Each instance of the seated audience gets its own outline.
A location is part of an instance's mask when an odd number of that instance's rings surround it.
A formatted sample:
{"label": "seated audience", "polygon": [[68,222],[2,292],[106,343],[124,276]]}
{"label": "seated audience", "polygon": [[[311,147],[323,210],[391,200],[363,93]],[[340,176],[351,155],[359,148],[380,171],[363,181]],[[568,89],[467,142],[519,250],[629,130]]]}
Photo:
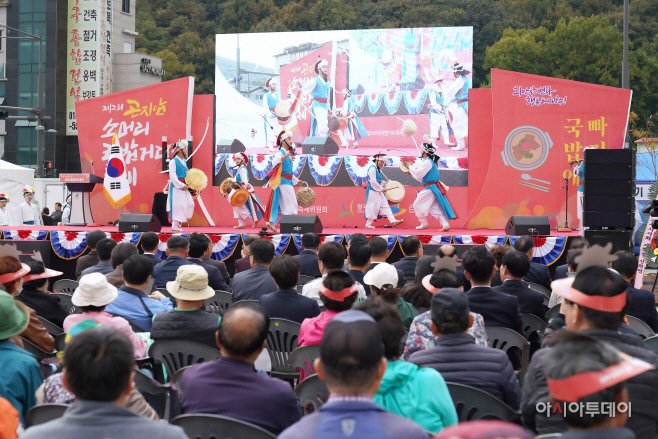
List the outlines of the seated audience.
{"label": "seated audience", "polygon": [[115,240],[108,238],[103,238],[97,243],[96,250],[99,261],[97,264],[83,270],[78,278],[78,280],[85,275],[93,273],[99,273],[106,275],[112,272],[113,268],[111,262],[111,258],[112,252],[117,245]]}
{"label": "seated audience", "polygon": [[352,277],[342,270],[338,269],[325,274],[322,279],[322,283],[319,288],[319,297],[326,310],[320,313],[317,317],[305,319],[301,324],[298,340],[298,346],[312,345],[316,345],[320,344],[325,328],[330,321],[339,313],[352,308],[358,296],[358,285]]}
{"label": "seated audience", "polygon": [[[567,329],[592,337],[598,341],[607,343],[622,352],[658,367],[658,354],[648,350],[640,337],[619,332],[628,304],[627,283],[617,274],[602,266],[589,266],[578,273],[570,286],[571,279],[563,279],[553,282],[553,290],[564,297],[560,311],[565,317]],[[537,404],[549,402],[549,391],[546,380],[547,365],[552,361],[556,344],[551,347],[546,347],[534,353],[524,378],[522,416],[523,426],[540,434],[557,433],[567,431],[567,425],[562,415],[549,417],[537,410]],[[632,413],[625,425],[633,431],[638,438],[648,439],[655,438],[658,431],[658,413],[655,409],[658,405],[658,370],[650,370],[627,380],[627,386]]]}
{"label": "seated audience", "polygon": [[526,254],[515,250],[510,250],[503,257],[499,271],[503,284],[492,289],[495,291],[517,297],[521,312],[532,314],[543,319],[546,309],[543,304],[545,295],[530,288],[529,284],[523,280],[528,271],[530,266],[530,262]]}
{"label": "seated audience", "polygon": [[151,437],[162,439],[183,439],[187,438],[181,428],[147,419],[125,408],[126,400],[133,391],[133,380],[135,363],[130,342],[124,335],[112,328],[100,327],[84,331],[72,339],[65,352],[64,361],[66,365],[62,378],[63,385],[75,395],[75,400],[61,418],[29,428],[20,439],[40,439],[47,437],[52,439],[133,438]]}
{"label": "seated audience", "polygon": [[194,365],[184,372],[180,381],[180,387],[182,394],[182,407],[185,414],[198,413],[222,415],[248,422],[259,426],[276,435],[301,418],[299,403],[289,384],[283,381],[257,372],[254,367],[254,362],[265,346],[269,325],[269,317],[263,311],[244,307],[231,307],[223,314],[216,337],[222,356],[215,361]]}
{"label": "seated audience", "polygon": [[48,278],[60,276],[62,272],[46,269],[41,261],[32,260],[24,264],[30,267],[30,271],[27,275],[23,277],[23,287],[21,292],[17,295],[15,299],[25,304],[35,311],[37,315],[47,320],[61,328],[64,320],[69,314],[65,307],[60,303],[56,296],[51,295],[48,290]]}
{"label": "seated audience", "polygon": [[17,439],[19,433],[22,433],[23,429],[18,411],[16,409],[7,399],[0,397],[0,438],[5,439]]}
{"label": "seated audience", "polygon": [[[439,247],[437,254],[437,258],[450,257],[454,257],[457,253],[455,247],[451,245],[447,244]],[[464,271],[456,271],[457,275],[462,279],[463,289],[466,293],[471,287],[470,281],[467,280],[463,272]]]}
{"label": "seated audience", "polygon": [[228,272],[226,265],[223,261],[214,259],[212,258],[213,254],[214,245],[211,240],[210,244],[204,253],[201,259],[203,263],[216,267],[219,271],[226,285],[231,286],[231,278]]}
{"label": "seated audience", "polygon": [[166,260],[152,267],[153,269],[153,276],[155,279],[154,288],[165,288],[167,282],[175,280],[178,268],[183,265],[192,264],[187,260],[189,249],[189,241],[181,235],[173,235],[167,241]]}
{"label": "seated audience", "polygon": [[[97,244],[102,240],[107,238],[106,233],[100,230],[94,230],[86,235],[87,245],[91,251],[86,255],[80,256],[76,261],[76,279],[80,279],[82,271],[97,264],[99,261],[97,250]],[[59,219],[54,222],[58,222],[62,219]],[[61,217],[61,212],[59,216]],[[108,256],[107,260],[109,260]]]}
{"label": "seated audience", "polygon": [[533,439],[536,437],[518,425],[508,422],[497,420],[477,420],[462,423],[445,429],[433,438],[436,439],[528,439]]}
{"label": "seated audience", "polygon": [[157,254],[159,243],[160,241],[157,233],[153,232],[146,232],[141,235],[140,241],[140,246],[143,251],[143,255],[147,257],[151,262],[154,266],[164,261],[158,257]]}
{"label": "seated audience", "polygon": [[482,315],[486,326],[500,326],[514,330],[523,335],[523,326],[519,304],[519,300],[515,297],[495,291],[489,285],[495,269],[495,259],[483,245],[469,249],[463,256],[463,263],[466,277],[471,281],[472,287],[467,294],[470,309]]}
{"label": "seated audience", "polygon": [[[386,262],[389,255],[387,240],[379,236],[374,236],[368,243],[371,249],[371,254],[370,265],[366,268],[366,273],[374,268],[377,264]],[[396,268],[398,272],[398,288],[403,288],[407,281],[402,270]],[[408,281],[410,282],[414,279],[410,279]]]}
{"label": "seated audience", "polygon": [[[161,312],[173,310],[173,305],[168,297],[157,291],[153,291],[149,296],[144,291],[149,283],[153,268],[151,262],[144,255],[133,255],[124,262],[123,267],[124,285],[118,291],[118,296],[105,308],[108,313],[119,315],[147,332],[151,329],[153,316]],[[164,264],[156,265],[156,268]]]}
{"label": "seated audience", "polygon": [[406,279],[414,279],[416,270],[416,267],[419,260],[423,255],[423,246],[419,239],[415,235],[406,236],[401,243],[401,247],[402,251],[405,256],[400,261],[392,263],[396,268],[402,270]]}
{"label": "seated audience", "polygon": [[209,313],[201,309],[204,300],[214,297],[215,291],[208,286],[208,273],[203,268],[196,265],[186,265],[179,267],[176,280],[167,283],[167,290],[176,300],[176,306],[173,310],[159,313],[154,316],[149,336],[154,340],[171,339],[185,340],[203,343],[211,347],[216,348],[215,334],[220,320],[216,314]]}
{"label": "seated audience", "polygon": [[250,246],[252,242],[262,238],[256,234],[251,234],[244,238],[243,239],[243,246],[241,252],[242,258],[235,261],[234,265],[235,269],[234,271],[234,275],[241,272],[251,269],[250,254]]}
{"label": "seated audience", "polygon": [[134,244],[128,242],[119,243],[113,250],[110,260],[114,271],[106,275],[108,282],[117,288],[119,288],[124,285],[123,274],[123,262],[131,256],[140,254],[137,248]]}
{"label": "seated audience", "polygon": [[521,390],[515,373],[506,353],[498,349],[485,348],[476,345],[473,337],[466,333],[474,319],[469,314],[469,301],[468,294],[453,288],[444,288],[433,295],[431,310],[431,331],[438,336],[435,347],[412,354],[409,361],[422,367],[430,367],[436,369],[446,381],[472,386],[489,393],[507,404],[515,410],[519,408],[521,400]]}
{"label": "seated audience", "polygon": [[[577,274],[578,264],[576,260],[583,252],[583,250],[579,248],[570,250],[567,256],[567,264],[568,270],[566,274],[567,278],[575,277]],[[562,303],[563,297],[559,295],[554,292],[551,292],[551,296],[549,300],[549,309],[561,303]]]}
{"label": "seated audience", "polygon": [[345,250],[345,255],[344,264],[342,268],[344,272],[349,270],[348,256],[350,248],[354,245],[365,245],[369,244],[368,238],[364,234],[360,233],[354,233],[349,236]]}
{"label": "seated audience", "polygon": [[379,327],[372,317],[361,311],[350,310],[338,316],[329,324],[322,340],[320,351],[320,358],[315,360],[314,367],[320,377],[326,384],[329,391],[329,400],[315,412],[305,417],[279,435],[279,439],[338,438],[349,438],[428,439],[428,434],[424,429],[412,421],[393,414],[383,409],[372,400],[388,367]]}
{"label": "seated audience", "polygon": [[115,329],[127,336],[133,346],[135,358],[141,358],[146,356],[146,346],[143,340],[138,337],[133,330],[127,320],[122,317],[112,315],[104,311],[107,305],[116,299],[118,295],[117,288],[107,282],[107,279],[101,273],[92,273],[81,278],[79,286],[76,289],[72,297],[72,303],[82,311],[82,313],[69,315],[63,322],[63,328],[65,332],[69,332],[71,328],[83,321],[88,320],[92,320],[98,323]]}
{"label": "seated audience", "polygon": [[192,233],[189,237],[189,249],[187,261],[202,267],[208,272],[208,284],[210,288],[231,293],[233,290],[227,284],[218,268],[202,261],[202,259],[209,249],[212,251],[212,241],[207,235],[198,233]]}
{"label": "seated audience", "polygon": [[610,263],[610,267],[615,270],[623,278],[627,285],[627,290],[629,297],[629,304],[625,314],[638,318],[643,321],[652,328],[653,332],[658,332],[658,314],[656,310],[656,303],[654,295],[651,291],[635,288],[631,283],[636,274],[638,266],[638,262],[636,257],[632,252],[624,251],[619,251],[615,253],[617,260]]}
{"label": "seated audience", "polygon": [[[401,292],[401,296],[418,310],[429,309],[432,295],[423,285],[423,280],[426,276],[431,275],[435,271],[432,265],[436,260],[436,256],[424,256],[419,259],[417,267],[416,274],[411,285],[406,286]],[[460,286],[464,285],[460,282]]]}
{"label": "seated audience", "polygon": [[404,335],[405,331],[400,316],[395,307],[380,300],[371,298],[358,305],[355,309],[365,312],[375,319],[379,326],[384,347],[384,355],[388,361],[388,365],[377,392],[374,396],[374,402],[392,413],[413,420],[431,433],[437,433],[445,427],[456,424],[458,420],[456,410],[445,382],[441,375],[433,369],[427,368],[419,368],[417,365],[400,360],[401,351],[400,340]]}
{"label": "seated audience", "polygon": [[[578,237],[570,240],[570,247],[568,251],[567,255],[574,250],[578,249],[589,248],[589,243],[586,239]],[[568,267],[568,263],[563,265],[557,266],[555,272],[555,280],[561,279],[567,277],[567,273],[569,272]]]}
{"label": "seated audience", "polygon": [[400,289],[395,287],[397,284],[397,271],[394,266],[386,263],[377,264],[375,268],[367,273],[364,279],[365,283],[370,287],[372,297],[376,298],[395,306],[399,312],[406,332],[408,331],[413,319],[418,315],[418,311],[410,304],[400,297]]}
{"label": "seated audience", "polygon": [[288,255],[282,255],[275,257],[270,265],[269,270],[272,277],[277,288],[275,292],[263,295],[259,298],[259,304],[267,313],[270,318],[275,318],[291,320],[301,324],[306,318],[313,318],[319,315],[321,311],[316,301],[303,296],[297,292],[297,282],[300,276],[298,259]]}
{"label": "seated audience", "polygon": [[22,425],[26,414],[36,403],[35,392],[44,379],[38,362],[33,355],[16,345],[14,341],[27,327],[30,317],[27,307],[23,303],[15,301],[11,296],[4,291],[0,291],[0,371],[0,395],[8,400],[19,413]]}
{"label": "seated audience", "polygon": [[[303,286],[302,295],[315,299],[319,305],[323,305],[319,295],[323,281],[329,271],[342,269],[345,256],[345,249],[339,242],[330,241],[322,244],[319,249],[318,255],[320,271],[322,272],[322,277],[314,280],[308,283]],[[365,290],[361,284],[357,284],[358,297],[366,299]]]}
{"label": "seated audience", "polygon": [[[366,295],[370,295],[370,288],[364,281],[365,272],[370,264],[371,251],[370,246],[366,243],[364,244],[360,242],[351,245],[348,251],[348,268],[347,272],[361,285],[364,287]],[[397,276],[396,281],[397,283]]]}
{"label": "seated audience", "polygon": [[[402,357],[406,362],[413,353],[422,350],[429,349],[435,346],[438,336],[433,333],[431,329],[431,312],[427,310],[412,320]],[[453,271],[446,269],[442,269],[437,272],[427,276],[430,278],[425,282],[431,289],[427,290],[430,297],[430,305],[432,294],[444,288],[454,288],[462,290],[462,285],[460,277]],[[473,318],[473,324],[468,330],[468,334],[474,338],[477,345],[485,347],[488,347],[488,337],[485,330],[484,320],[481,315],[471,311],[470,314]]]}
{"label": "seated audience", "polygon": [[534,283],[542,286],[550,291],[552,279],[548,267],[543,264],[532,262],[534,251],[534,239],[530,236],[522,236],[517,238],[514,244],[514,249],[523,252],[521,253],[526,253],[530,261],[530,268],[527,275],[524,278],[525,281]]}
{"label": "seated audience", "polygon": [[502,281],[500,277],[500,273],[499,271],[502,261],[503,256],[509,251],[513,248],[506,244],[502,245],[495,245],[489,250],[496,261],[496,272],[492,278],[491,285],[492,288],[502,285]]}
{"label": "seated audience", "polygon": [[303,235],[301,239],[302,252],[294,257],[300,265],[300,275],[316,278],[321,276],[321,273],[319,269],[317,252],[321,243],[320,237],[316,234],[311,232]]}
{"label": "seated audience", "polygon": [[252,268],[241,272],[235,275],[233,279],[233,303],[244,300],[257,300],[263,295],[271,293],[278,290],[270,273],[269,267],[274,257],[275,252],[275,248],[271,241],[261,238],[251,242],[249,249],[249,257]]}

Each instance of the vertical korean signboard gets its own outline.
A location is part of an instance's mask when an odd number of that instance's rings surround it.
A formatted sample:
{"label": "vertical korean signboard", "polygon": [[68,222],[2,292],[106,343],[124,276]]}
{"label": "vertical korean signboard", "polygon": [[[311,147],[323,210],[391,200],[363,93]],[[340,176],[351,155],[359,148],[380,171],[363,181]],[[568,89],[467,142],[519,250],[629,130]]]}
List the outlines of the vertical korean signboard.
{"label": "vertical korean signboard", "polygon": [[68,0],[67,83],[67,135],[77,135],[77,124],[75,106],[77,101],[105,95],[111,93],[111,66],[112,0]]}

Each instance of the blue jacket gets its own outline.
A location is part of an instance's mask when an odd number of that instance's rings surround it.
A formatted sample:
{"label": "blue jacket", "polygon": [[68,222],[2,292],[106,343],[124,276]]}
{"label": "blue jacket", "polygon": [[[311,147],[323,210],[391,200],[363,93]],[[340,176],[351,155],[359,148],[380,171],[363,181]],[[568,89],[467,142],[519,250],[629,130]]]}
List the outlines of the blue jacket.
{"label": "blue jacket", "polygon": [[16,409],[19,412],[21,423],[24,424],[24,417],[31,408],[36,405],[36,400],[35,393],[38,388],[43,382],[43,376],[39,364],[33,355],[15,345],[9,341],[0,342],[0,369],[2,372],[0,375],[0,395],[8,400]]}
{"label": "blue jacket", "polygon": [[192,258],[188,257],[187,261],[202,267],[207,271],[208,275],[208,285],[215,290],[219,290],[224,291],[231,293],[233,291],[230,286],[227,285],[221,273],[218,268],[212,265],[205,263],[201,259],[197,258]]}
{"label": "blue jacket", "polygon": [[[166,297],[159,301],[148,297],[144,292],[127,286],[124,286],[119,289],[117,298],[106,307],[105,311],[122,317],[138,326],[147,332],[151,330],[153,316],[161,312],[169,311],[173,309],[173,305],[168,297]],[[144,308],[148,308],[149,312]]]}
{"label": "blue jacket", "polygon": [[471,386],[484,391],[503,401],[515,410],[519,409],[521,398],[521,390],[515,373],[506,353],[500,349],[486,348],[476,345],[473,337],[465,333],[447,334],[439,336],[434,348],[418,351],[411,355],[408,361],[422,367],[430,367],[438,371],[446,382],[452,382]]}
{"label": "blue jacket", "polygon": [[294,257],[300,265],[300,275],[309,276],[314,278],[321,277],[321,273],[319,269],[318,260],[318,256],[314,251],[310,250],[303,250],[299,255],[295,255]]}
{"label": "blue jacket", "polygon": [[105,275],[110,273],[115,270],[112,266],[110,260],[106,261],[99,261],[97,264],[85,269],[81,272],[80,277],[88,274],[95,273],[101,273]]}
{"label": "blue jacket", "polygon": [[319,315],[321,311],[316,300],[304,296],[298,293],[296,289],[291,288],[289,289],[279,289],[275,292],[263,295],[259,299],[259,305],[265,309],[270,318],[278,318],[285,319],[297,322],[301,324],[304,319],[309,318],[313,318]]}
{"label": "blue jacket", "polygon": [[529,271],[523,279],[524,281],[538,284],[544,287],[550,291],[552,286],[550,285],[552,281],[548,267],[547,265],[531,262]]}
{"label": "blue jacket", "polygon": [[415,272],[416,268],[419,258],[412,256],[406,256],[402,259],[392,264],[396,268],[402,271],[404,275],[407,282],[413,282],[415,276]]}
{"label": "blue jacket", "polygon": [[514,330],[523,336],[523,324],[522,322],[519,301],[516,297],[496,291],[489,287],[474,286],[466,293],[469,300],[469,308],[471,312],[474,312],[482,315],[486,326],[496,326],[505,327]]}
{"label": "blue jacket", "polygon": [[652,328],[654,332],[658,332],[658,313],[656,310],[656,304],[654,294],[647,290],[634,288],[629,282],[628,284],[627,290],[630,298],[630,303],[626,312],[627,314],[637,318],[645,322]]}
{"label": "blue jacket", "polygon": [[153,276],[155,280],[154,287],[157,288],[166,288],[166,283],[176,279],[177,271],[180,266],[190,264],[192,263],[178,256],[169,256],[166,260],[154,266],[153,272]]}

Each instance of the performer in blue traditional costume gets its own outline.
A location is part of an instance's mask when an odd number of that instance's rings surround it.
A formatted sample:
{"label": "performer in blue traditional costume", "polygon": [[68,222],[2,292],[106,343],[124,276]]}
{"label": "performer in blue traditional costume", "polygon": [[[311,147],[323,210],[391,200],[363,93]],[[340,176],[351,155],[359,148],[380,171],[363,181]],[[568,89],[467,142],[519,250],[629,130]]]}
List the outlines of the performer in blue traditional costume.
{"label": "performer in blue traditional costume", "polygon": [[306,82],[302,87],[302,94],[311,94],[312,99],[311,106],[312,116],[309,136],[328,136],[329,132],[328,123],[328,117],[330,109],[329,99],[331,87],[328,77],[328,62],[320,58],[315,64],[314,69],[317,75],[314,79]]}
{"label": "performer in blue traditional costume", "polygon": [[445,80],[438,76],[433,88],[429,91],[430,103],[429,119],[430,125],[430,132],[429,136],[438,144],[439,139],[442,139],[445,146],[451,146],[455,144],[450,142],[450,138],[447,121],[447,104],[443,95],[442,84]]}
{"label": "performer in blue traditional costume", "polygon": [[448,81],[444,81],[443,86],[443,95],[448,103],[448,112],[450,116],[450,123],[457,145],[454,150],[460,151],[465,149],[465,140],[468,135],[468,95],[472,82],[467,75],[471,72],[465,69],[461,63],[456,62],[451,66],[451,70],[446,73]]}
{"label": "performer in blue traditional costume", "polygon": [[413,206],[416,214],[421,224],[416,229],[421,230],[429,228],[427,216],[431,215],[440,221],[442,226],[441,231],[448,231],[450,227],[447,221],[458,218],[446,197],[446,188],[440,180],[440,174],[436,163],[439,158],[436,154],[436,149],[433,144],[423,143],[422,148],[422,163],[413,165],[407,161],[404,162],[407,166],[412,177],[420,182],[424,185],[424,190],[419,192]]}
{"label": "performer in blue traditional costume", "polygon": [[181,231],[181,223],[186,222],[192,217],[194,209],[194,201],[185,180],[188,170],[186,162],[187,140],[182,140],[175,143],[173,150],[174,157],[169,161],[169,175],[170,179],[167,204],[167,210],[169,213],[169,218],[172,223],[171,231]]}
{"label": "performer in blue traditional costume", "polygon": [[385,217],[389,220],[392,226],[396,226],[404,221],[401,219],[396,221],[387,198],[384,194],[384,189],[381,183],[383,175],[381,169],[387,161],[386,153],[381,152],[373,156],[373,163],[368,169],[368,183],[366,187],[366,198],[365,211],[364,215],[367,220],[364,228],[371,229],[376,228],[371,224],[376,220]]}
{"label": "performer in blue traditional costume", "polygon": [[343,146],[349,147],[349,141],[352,141],[353,147],[357,149],[359,140],[368,135],[368,133],[365,127],[356,114],[355,109],[355,104],[352,93],[349,89],[344,89],[342,92],[344,100],[340,114],[347,118],[348,123],[347,128],[345,128],[342,136],[348,143],[348,144]]}
{"label": "performer in blue traditional costume", "polygon": [[237,207],[233,207],[234,218],[238,219],[238,226],[235,226],[236,229],[244,229],[246,225],[245,219],[250,218],[253,222],[253,227],[256,227],[257,223],[263,218],[264,210],[257,196],[255,195],[253,186],[249,182],[248,170],[246,166],[250,160],[245,153],[240,152],[233,155],[233,159],[238,169],[235,178],[237,183],[244,189],[250,193],[250,198],[244,205]]}

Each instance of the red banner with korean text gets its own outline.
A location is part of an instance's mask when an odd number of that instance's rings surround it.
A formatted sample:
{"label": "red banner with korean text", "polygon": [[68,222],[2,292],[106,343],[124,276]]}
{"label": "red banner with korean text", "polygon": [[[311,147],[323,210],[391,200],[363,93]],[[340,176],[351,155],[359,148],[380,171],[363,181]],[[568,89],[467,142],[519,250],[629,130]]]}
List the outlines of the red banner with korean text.
{"label": "red banner with korean text", "polygon": [[469,213],[465,227],[476,228],[503,229],[511,215],[548,215],[552,227],[564,226],[566,209],[564,179],[568,177],[569,197],[568,220],[570,228],[578,228],[576,202],[579,179],[573,176],[571,162],[583,158],[583,147],[606,148],[622,148],[625,136],[632,92],[628,90],[514,72],[492,69],[492,85],[491,94],[493,126],[491,141],[490,153],[477,157],[471,149],[471,167],[478,167],[486,175],[481,193],[469,195]]}

